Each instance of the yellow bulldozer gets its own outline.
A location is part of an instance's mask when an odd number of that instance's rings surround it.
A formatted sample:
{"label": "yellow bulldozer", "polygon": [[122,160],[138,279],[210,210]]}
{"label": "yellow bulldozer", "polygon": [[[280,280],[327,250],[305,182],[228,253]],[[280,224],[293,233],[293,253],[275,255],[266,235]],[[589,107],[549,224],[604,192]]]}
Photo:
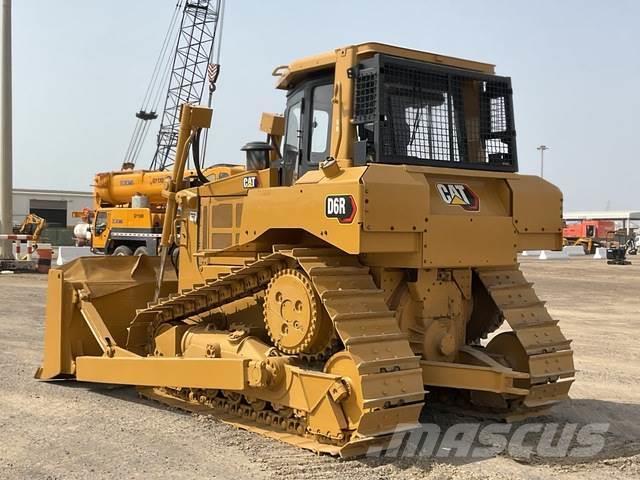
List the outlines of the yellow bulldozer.
{"label": "yellow bulldozer", "polygon": [[[160,256],[82,258],[49,273],[44,361],[36,376],[41,379],[74,378],[80,381],[135,385],[144,396],[191,411],[209,412],[234,425],[315,451],[347,457],[390,446],[397,433],[417,427],[421,410],[435,403],[505,420],[537,415],[567,397],[575,372],[570,344],[518,268],[517,252],[527,249],[559,249],[562,245],[562,194],[555,186],[537,177],[518,174],[511,80],[495,74],[493,65],[375,43],[347,46],[276,68],[277,87],[287,91],[285,115],[262,114],[261,127],[268,140],[246,145],[247,171],[192,188],[180,189],[191,140],[212,121],[210,109],[187,104],[182,109],[177,161],[164,193],[167,199]],[[175,244],[179,252],[177,269],[167,262],[166,251]]]}

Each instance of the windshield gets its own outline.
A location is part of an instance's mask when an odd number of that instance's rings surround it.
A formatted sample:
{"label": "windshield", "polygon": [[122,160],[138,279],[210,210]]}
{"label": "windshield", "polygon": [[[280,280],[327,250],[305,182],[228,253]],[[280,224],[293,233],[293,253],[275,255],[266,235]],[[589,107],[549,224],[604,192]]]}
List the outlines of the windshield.
{"label": "windshield", "polygon": [[95,231],[96,235],[99,235],[103,233],[107,226],[107,219],[108,213],[105,211],[101,211],[97,213],[95,221]]}

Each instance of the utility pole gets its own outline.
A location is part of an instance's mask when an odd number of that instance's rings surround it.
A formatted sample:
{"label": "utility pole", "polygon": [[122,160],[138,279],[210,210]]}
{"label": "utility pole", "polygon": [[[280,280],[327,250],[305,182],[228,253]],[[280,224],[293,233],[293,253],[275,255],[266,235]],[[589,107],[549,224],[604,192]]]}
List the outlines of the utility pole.
{"label": "utility pole", "polygon": [[[2,0],[2,7],[0,29],[1,55],[0,74],[0,233],[12,234],[12,192],[13,188],[12,179],[12,68],[11,39],[12,35],[11,28],[11,0]],[[0,241],[0,259],[12,258],[12,249],[10,241]]]}
{"label": "utility pole", "polygon": [[550,148],[545,145],[541,145],[537,147],[537,150],[540,151],[540,174],[541,178],[544,178],[544,152]]}

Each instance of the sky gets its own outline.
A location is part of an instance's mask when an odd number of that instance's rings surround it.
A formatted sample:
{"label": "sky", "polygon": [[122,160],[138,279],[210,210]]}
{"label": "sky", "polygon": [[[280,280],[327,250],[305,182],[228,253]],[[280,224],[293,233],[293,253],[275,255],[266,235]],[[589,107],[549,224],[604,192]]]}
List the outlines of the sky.
{"label": "sky", "polygon": [[[285,94],[274,89],[273,68],[296,59],[354,43],[376,41],[496,64],[496,73],[512,77],[520,172],[539,175],[540,157],[536,147],[543,143],[550,148],[545,154],[544,176],[563,190],[566,210],[640,209],[640,127],[637,114],[640,110],[640,2],[632,0],[605,2],[598,0],[458,0],[454,1],[408,0],[315,0],[227,0],[222,46],[221,73],[213,102],[214,116],[207,154],[208,162],[242,163],[244,156],[240,149],[245,143],[265,137],[258,129],[261,112],[283,112]],[[119,168],[165,32],[175,6],[175,0],[113,0],[107,1],[65,0],[13,1],[14,169],[15,188],[45,188],[89,191],[94,173]],[[154,134],[150,135],[137,167],[147,168],[152,159]]]}

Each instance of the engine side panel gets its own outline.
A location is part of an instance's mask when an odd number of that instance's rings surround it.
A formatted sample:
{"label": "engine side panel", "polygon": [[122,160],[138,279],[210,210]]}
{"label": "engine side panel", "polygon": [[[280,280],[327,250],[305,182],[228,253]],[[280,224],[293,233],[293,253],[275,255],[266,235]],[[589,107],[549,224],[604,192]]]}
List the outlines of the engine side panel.
{"label": "engine side panel", "polygon": [[[361,253],[367,253],[368,264],[377,265],[412,267],[461,267],[510,265],[517,261],[516,253],[526,248],[557,249],[561,247],[561,220],[562,198],[558,189],[542,179],[514,174],[456,170],[452,169],[409,166],[371,165],[363,176],[365,206],[364,211]],[[403,253],[394,245],[393,237],[400,234],[413,234],[416,247],[412,254]]]}
{"label": "engine side panel", "polygon": [[278,187],[267,181],[248,185],[241,176],[212,183],[191,192],[181,215],[182,225],[187,226],[188,238],[181,239],[181,245],[188,253],[188,267],[201,270],[237,265],[259,252],[270,251],[273,244],[287,244],[302,241],[332,245],[348,253],[361,255],[368,265],[411,268],[495,266],[510,265],[517,261],[516,252],[526,249],[557,249],[561,247],[561,194],[555,186],[539,178],[508,173],[499,173],[416,166],[371,165],[344,170],[335,178],[328,178],[320,171],[310,172],[291,187]]}

